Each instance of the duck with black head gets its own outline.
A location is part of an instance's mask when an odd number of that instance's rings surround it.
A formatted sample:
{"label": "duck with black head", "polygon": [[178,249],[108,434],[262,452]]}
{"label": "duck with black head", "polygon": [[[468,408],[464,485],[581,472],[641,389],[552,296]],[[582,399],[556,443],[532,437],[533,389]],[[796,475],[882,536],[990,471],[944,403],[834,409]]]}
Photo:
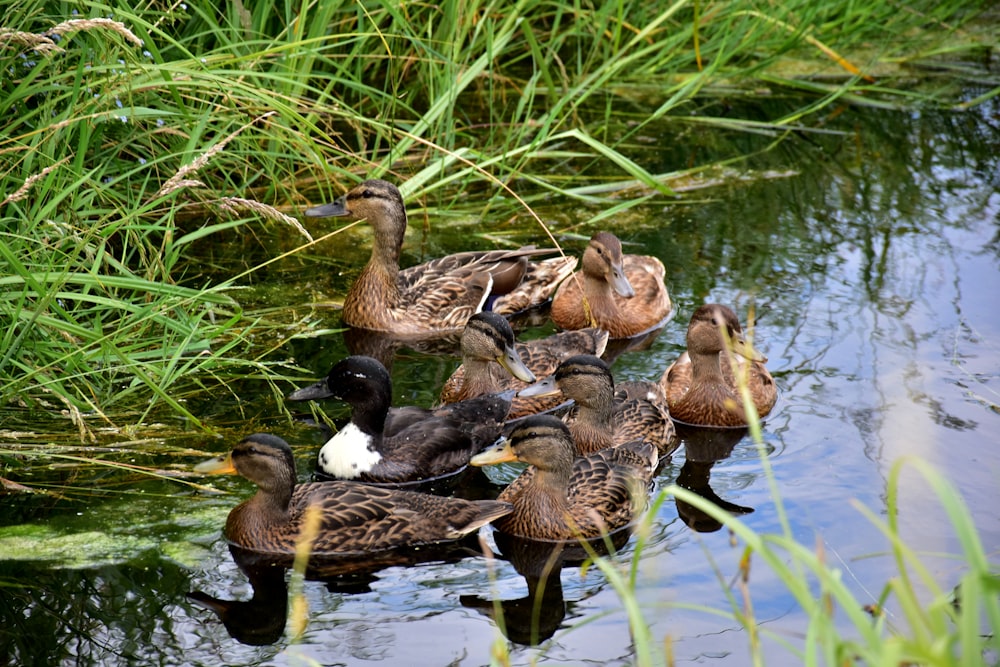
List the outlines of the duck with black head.
{"label": "duck with black head", "polygon": [[337,398],[351,405],[351,420],[323,445],[318,456],[318,469],[331,478],[397,484],[432,479],[457,472],[466,467],[470,458],[495,441],[510,408],[513,392],[487,395],[455,403],[433,410],[412,406],[391,408],[392,384],[388,371],[377,360],[363,356],[349,356],[335,364],[323,380],[289,394],[286,399],[293,401]]}

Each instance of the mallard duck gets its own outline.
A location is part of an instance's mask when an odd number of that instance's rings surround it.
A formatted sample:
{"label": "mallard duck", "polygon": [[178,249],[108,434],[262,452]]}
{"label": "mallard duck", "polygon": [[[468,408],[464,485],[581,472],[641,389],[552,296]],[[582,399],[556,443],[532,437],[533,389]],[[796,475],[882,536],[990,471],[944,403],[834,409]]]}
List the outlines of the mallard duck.
{"label": "mallard duck", "polygon": [[591,355],[576,355],[561,362],[554,374],[521,391],[521,395],[545,395],[557,391],[575,403],[564,418],[573,437],[578,455],[584,456],[605,448],[620,445],[637,439],[651,443],[656,447],[660,458],[670,455],[678,445],[674,427],[662,393],[638,383],[622,391],[622,399],[618,399],[611,371],[603,360]]}
{"label": "mallard duck", "polygon": [[371,257],[347,293],[343,308],[343,321],[350,326],[405,335],[419,335],[461,329],[470,316],[479,311],[492,299],[491,309],[502,314],[511,314],[547,300],[557,284],[573,271],[577,260],[561,256],[537,262],[528,261],[533,255],[552,254],[554,250],[530,248],[458,253],[400,270],[399,258],[407,223],[407,217],[402,197],[397,187],[383,180],[372,179],[362,183],[331,204],[308,209],[305,215],[314,217],[339,216],[352,220],[366,219],[375,231]]}
{"label": "mallard duck", "polygon": [[585,457],[576,457],[573,439],[565,423],[552,415],[532,415],[521,421],[501,444],[474,457],[470,464],[477,466],[520,460],[531,465],[500,494],[498,500],[511,503],[514,508],[510,514],[496,520],[493,525],[499,531],[531,539],[560,541],[592,538],[612,532],[629,524],[646,502],[648,492],[658,460],[655,445],[638,441],[602,450]]}
{"label": "mallard duck", "polygon": [[630,338],[655,328],[665,320],[671,311],[671,301],[664,283],[665,270],[661,261],[653,256],[624,255],[618,238],[607,232],[599,232],[592,237],[583,255],[582,268],[561,284],[552,301],[551,318],[559,328],[572,330],[590,326],[597,326],[609,332],[611,338]]}
{"label": "mallard duck", "polygon": [[[502,391],[523,389],[535,380],[536,375],[544,377],[554,372],[559,363],[568,356],[583,353],[601,355],[607,343],[608,335],[604,330],[592,328],[557,333],[548,337],[520,343],[515,342],[514,333],[506,319],[494,313],[482,312],[469,319],[461,339],[462,363],[444,384],[440,396],[440,403],[445,404]],[[512,419],[553,409],[565,400],[559,393],[544,397],[514,397],[507,419]]]}
{"label": "mallard duck", "polygon": [[295,464],[291,449],[283,439],[269,434],[254,434],[240,441],[225,458],[206,461],[194,469],[202,473],[237,473],[259,486],[256,494],[229,512],[223,534],[232,543],[247,550],[287,555],[294,553],[308,508],[319,508],[321,519],[317,536],[311,546],[311,554],[344,554],[383,550],[457,539],[512,511],[512,505],[497,501],[471,501],[344,481],[296,484]]}
{"label": "mallard duck", "polygon": [[509,409],[512,395],[488,395],[442,407],[434,411],[414,406],[390,409],[392,386],[389,374],[383,365],[370,357],[350,356],[338,362],[320,382],[287,395],[288,400],[296,401],[334,397],[346,402],[352,407],[350,422],[323,445],[318,456],[318,468],[329,477],[370,482],[399,483],[430,479],[455,472],[466,466],[471,456],[495,441]]}
{"label": "mallard duck", "polygon": [[[737,316],[731,308],[718,304],[707,304],[698,308],[692,316],[686,335],[687,350],[664,373],[660,381],[666,395],[671,416],[678,421],[699,426],[742,427],[748,424],[729,358],[745,372],[752,400],[759,417],[764,417],[772,410],[777,398],[777,390],[772,377],[764,365],[768,359],[753,348],[745,339]],[[726,353],[726,337],[731,341],[733,356]]]}

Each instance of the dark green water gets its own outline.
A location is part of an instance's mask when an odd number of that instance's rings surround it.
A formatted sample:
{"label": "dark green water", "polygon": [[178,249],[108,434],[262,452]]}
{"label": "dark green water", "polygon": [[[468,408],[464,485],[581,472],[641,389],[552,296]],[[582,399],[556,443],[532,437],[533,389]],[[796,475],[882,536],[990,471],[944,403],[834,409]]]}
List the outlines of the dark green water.
{"label": "dark green water", "polygon": [[[709,301],[728,303],[743,317],[752,304],[757,316],[756,344],[766,352],[782,396],[763,431],[777,489],[795,535],[806,545],[820,545],[862,602],[873,602],[894,570],[884,540],[854,505],[885,515],[888,470],[902,456],[928,459],[959,486],[990,553],[1000,548],[1000,417],[997,379],[1000,372],[1000,121],[995,103],[960,115],[846,111],[829,125],[844,134],[792,136],[738,169],[745,178],[600,224],[616,232],[631,250],[662,258],[678,314],[647,350],[625,354],[614,363],[616,379],[657,378],[683,347],[685,323],[696,305]],[[167,665],[330,664],[485,665],[500,634],[489,601],[504,600],[514,664],[630,664],[634,651],[619,597],[598,570],[567,566],[541,599],[536,648],[523,613],[527,582],[511,563],[458,554],[410,567],[389,567],[368,578],[305,582],[310,622],[301,643],[290,645],[283,628],[284,577],[258,583],[257,597],[220,538],[227,510],[251,492],[249,484],[235,478],[212,482],[227,495],[203,493],[176,481],[153,481],[116,470],[72,465],[37,469],[11,461],[2,476],[53,485],[64,497],[7,495],[0,506],[0,664]],[[684,607],[692,603],[726,610],[725,582],[734,576],[742,552],[728,536],[669,499],[655,510],[650,541],[640,555],[638,598],[656,641],[670,637],[677,663],[746,665],[748,640],[737,624]],[[745,437],[735,442],[684,446],[661,472],[659,486],[680,482],[754,511],[743,518],[756,531],[780,531],[779,516],[756,446]],[[337,326],[335,311],[309,311],[309,301],[335,298],[368,253],[367,231],[360,228],[337,237],[317,251],[276,265],[245,299],[297,308],[320,328]],[[195,398],[196,414],[229,433],[271,430],[294,443],[303,480],[324,437],[314,429],[289,422],[273,392],[248,380],[245,394]],[[481,224],[468,206],[457,206],[446,233],[414,214],[403,263],[488,244],[478,232],[509,233],[518,241],[540,241],[527,222]],[[905,472],[899,520],[907,543],[923,554],[957,553],[950,525],[920,475]],[[755,561],[749,581],[760,628],[800,647],[807,621],[783,586],[763,564]],[[157,465],[173,476],[201,460],[191,448],[216,453],[233,444],[193,434],[156,443],[130,442],[103,455],[111,461]],[[403,349],[392,365],[397,403],[430,404],[457,361]],[[718,151],[719,135],[694,126],[648,128],[649,169],[671,170]],[[295,246],[296,240],[280,231],[258,243],[234,239],[232,247],[204,248],[199,261],[235,271]],[[4,412],[0,442],[79,443],[71,424],[31,422],[30,415]],[[280,352],[319,377],[347,351],[339,333],[295,341]],[[237,611],[260,627],[229,630],[210,612],[187,599],[192,590],[246,603]],[[557,201],[538,210],[555,228],[590,236],[592,209]],[[962,563],[928,556],[928,564],[944,589],[956,583]],[[765,635],[768,665],[801,664],[799,659]],[[774,138],[732,135],[726,149],[748,153]],[[614,560],[625,565],[633,556],[633,539]],[[314,233],[332,229],[336,221],[315,223]],[[583,243],[569,236],[566,246],[578,251]]]}

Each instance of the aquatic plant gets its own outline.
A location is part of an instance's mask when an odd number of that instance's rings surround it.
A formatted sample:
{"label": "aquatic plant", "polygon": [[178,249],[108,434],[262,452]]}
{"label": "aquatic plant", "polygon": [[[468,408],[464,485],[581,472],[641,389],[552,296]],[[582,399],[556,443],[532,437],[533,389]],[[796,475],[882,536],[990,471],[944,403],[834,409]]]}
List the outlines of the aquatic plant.
{"label": "aquatic plant", "polygon": [[[640,165],[632,145],[643,131],[664,118],[721,129],[775,133],[807,128],[829,104],[975,104],[956,97],[956,59],[980,47],[975,7],[963,2],[922,2],[901,13],[893,3],[838,3],[676,2],[667,6],[611,1],[585,6],[522,1],[511,7],[493,2],[447,2],[436,5],[259,3],[225,9],[197,0],[162,8],[90,4],[85,16],[31,0],[9,11],[0,38],[0,193],[0,255],[4,266],[0,310],[11,325],[0,332],[0,401],[97,416],[117,426],[142,423],[159,406],[207,429],[175,396],[246,372],[273,379],[265,356],[289,334],[287,315],[279,322],[246,309],[239,292],[271,259],[258,252],[238,270],[213,268],[198,258],[212,242],[276,224],[292,232],[284,251],[300,252],[315,242],[292,215],[306,202],[334,196],[357,175],[393,172],[409,195],[484,179],[498,193],[518,178],[522,204],[551,193],[605,206],[600,217],[673,192],[671,185],[720,163],[652,172]],[[797,109],[778,118],[733,118],[704,114],[702,99],[757,94],[804,93]],[[614,119],[636,94],[650,110],[624,131]],[[912,72],[933,64],[921,77],[922,86],[911,86]],[[625,188],[639,189],[627,200],[608,199]],[[268,346],[251,341],[269,331]],[[510,206],[487,195],[490,206]]]}

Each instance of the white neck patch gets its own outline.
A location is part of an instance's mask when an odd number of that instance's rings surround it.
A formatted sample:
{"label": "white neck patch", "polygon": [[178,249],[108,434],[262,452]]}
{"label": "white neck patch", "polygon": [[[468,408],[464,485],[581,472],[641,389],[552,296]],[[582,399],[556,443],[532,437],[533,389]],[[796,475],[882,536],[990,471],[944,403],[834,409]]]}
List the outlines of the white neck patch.
{"label": "white neck patch", "polygon": [[350,422],[321,447],[318,457],[318,463],[321,470],[327,474],[342,479],[355,479],[363,473],[370,472],[374,466],[382,460],[382,455],[377,451],[370,449],[371,437],[360,430],[354,423]]}

